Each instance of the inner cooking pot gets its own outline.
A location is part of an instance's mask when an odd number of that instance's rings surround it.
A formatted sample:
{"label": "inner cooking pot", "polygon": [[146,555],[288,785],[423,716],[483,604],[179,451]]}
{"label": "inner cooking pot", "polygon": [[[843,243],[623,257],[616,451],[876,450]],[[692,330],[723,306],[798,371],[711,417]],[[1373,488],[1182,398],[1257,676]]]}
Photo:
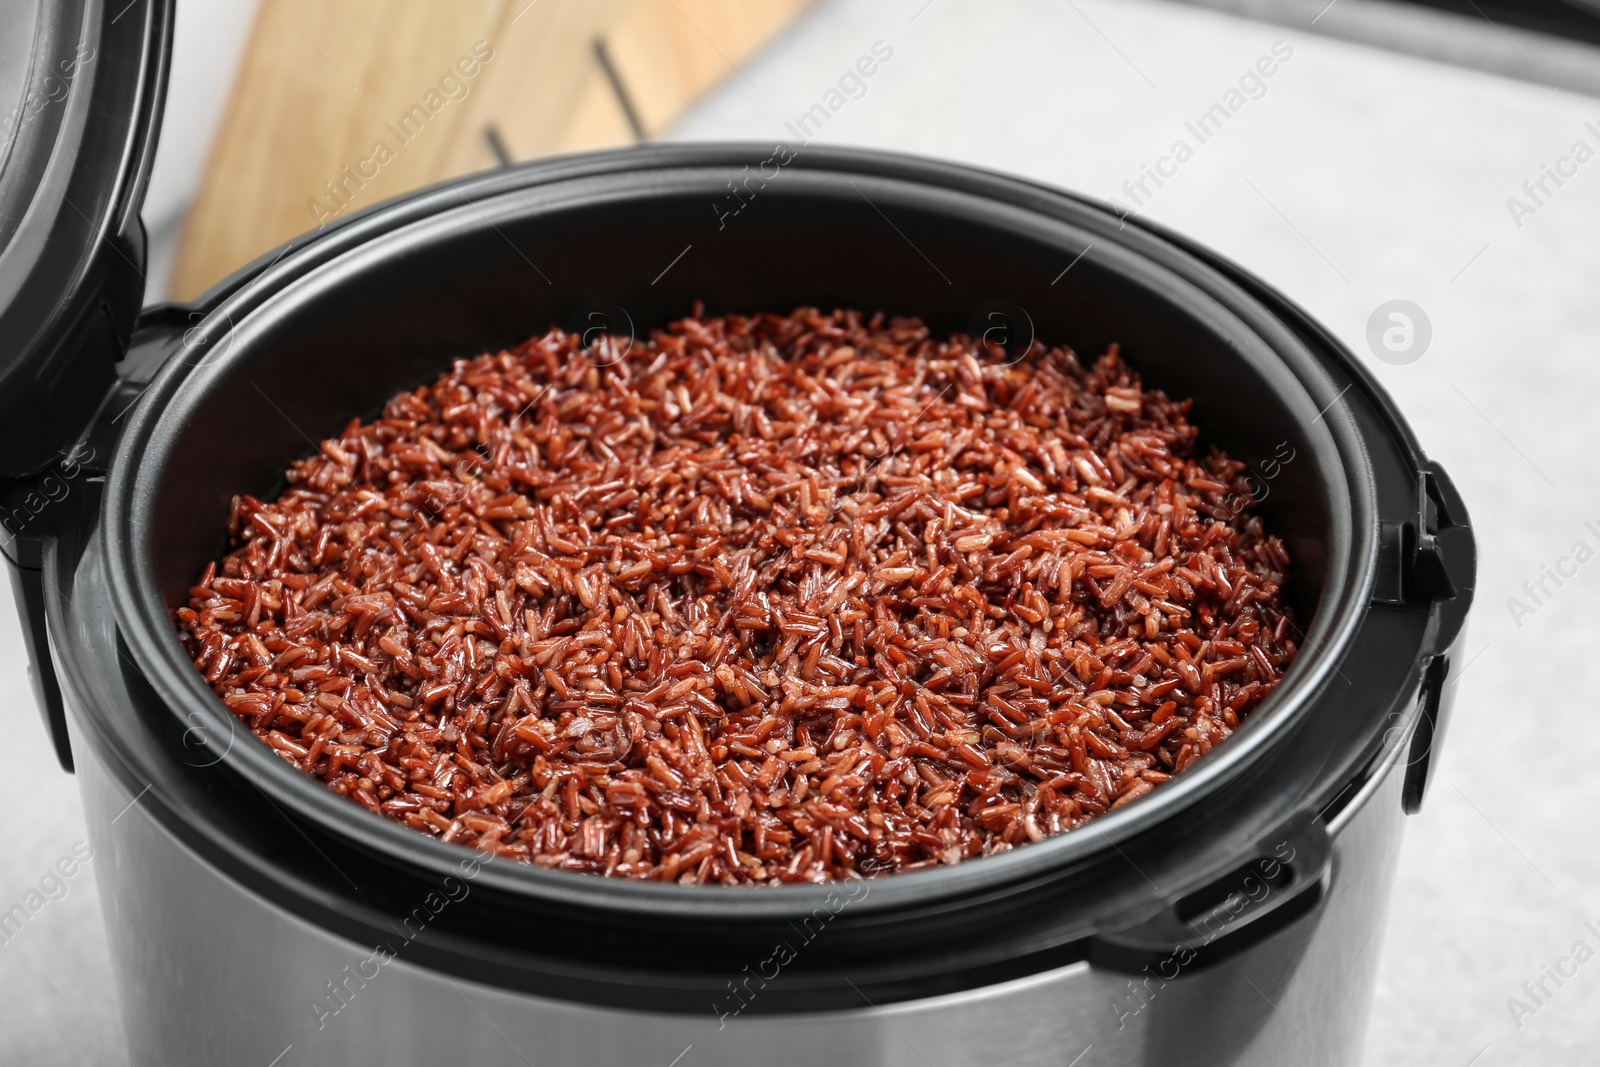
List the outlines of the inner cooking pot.
{"label": "inner cooking pot", "polygon": [[[1270,835],[1292,831],[1347,784],[1381,744],[1381,711],[1321,699],[1338,680],[1373,592],[1380,542],[1372,464],[1340,377],[1272,307],[1209,261],[1147,227],[1125,224],[1103,208],[1023,182],[906,157],[806,147],[778,164],[771,148],[725,146],[648,149],[544,164],[450,185],[362,215],[246,270],[211,294],[130,417],[106,486],[106,578],[127,658],[184,735],[214,748],[216,781],[247,796],[257,789],[301,834],[395,880],[437,881],[477,855],[370,814],[282,761],[235,722],[189,661],[170,619],[198,574],[222,554],[231,496],[276,494],[285,468],[355,417],[370,418],[392,394],[434,378],[454,359],[501,347],[600,311],[609,330],[645,335],[705,301],[707,314],[843,307],[922,317],[936,334],[969,331],[1001,307],[1009,327],[1072,346],[1087,363],[1115,342],[1148,385],[1193,400],[1203,448],[1214,443],[1253,468],[1264,523],[1286,541],[1292,561],[1288,594],[1303,634],[1299,659],[1269,699],[1225,744],[1152,794],[1077,831],[962,865],[876,879],[787,980],[800,989],[847,960],[861,976],[938,970],[948,983],[972,983],[1047,952],[1083,953],[1084,939],[1110,922],[1136,923],[1247,861]],[[529,949],[579,997],[588,983],[632,981],[664,960],[712,975],[765,943],[772,925],[810,916],[837,886],[699,887],[633,883],[487,860],[476,877],[474,914],[443,919],[429,935],[440,952],[491,932],[504,950]],[[360,900],[318,904],[351,917],[359,937]],[[939,963],[927,962],[929,931],[938,931]]]}

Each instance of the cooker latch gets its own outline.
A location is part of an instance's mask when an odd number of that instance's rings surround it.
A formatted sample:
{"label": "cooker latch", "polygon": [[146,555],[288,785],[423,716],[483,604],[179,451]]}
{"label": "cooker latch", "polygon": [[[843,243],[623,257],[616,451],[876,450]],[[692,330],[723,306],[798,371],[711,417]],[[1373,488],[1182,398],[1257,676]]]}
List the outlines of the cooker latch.
{"label": "cooker latch", "polygon": [[1447,472],[1436,462],[1424,461],[1417,473],[1417,513],[1414,525],[1408,522],[1399,530],[1401,552],[1380,554],[1399,561],[1401,603],[1429,606],[1429,623],[1422,654],[1422,676],[1418,699],[1417,721],[1409,745],[1401,805],[1408,814],[1419,811],[1428,788],[1433,752],[1444,736],[1456,688],[1454,669],[1459,663],[1459,644],[1475,588],[1476,546],[1464,504]]}
{"label": "cooker latch", "polygon": [[1426,460],[1416,473],[1415,513],[1401,521],[1380,522],[1378,569],[1373,598],[1375,604],[1412,607],[1430,605],[1438,618],[1430,634],[1429,654],[1447,650],[1459,632],[1472,596],[1475,577],[1475,544],[1464,505],[1449,476],[1439,464]]}

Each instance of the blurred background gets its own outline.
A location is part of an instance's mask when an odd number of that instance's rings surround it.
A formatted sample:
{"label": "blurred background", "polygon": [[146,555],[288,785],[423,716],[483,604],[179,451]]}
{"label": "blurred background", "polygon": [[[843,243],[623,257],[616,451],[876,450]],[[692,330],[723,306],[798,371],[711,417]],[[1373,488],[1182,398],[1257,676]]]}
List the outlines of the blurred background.
{"label": "blurred background", "polygon": [[[1428,452],[1450,470],[1471,508],[1482,560],[1462,684],[1432,795],[1410,824],[1384,942],[1363,947],[1383,957],[1365,1057],[1369,1064],[1589,1064],[1600,1033],[1600,962],[1584,962],[1534,1002],[1525,990],[1580,941],[1600,946],[1600,856],[1589,815],[1600,803],[1591,739],[1597,691],[1595,577],[1584,564],[1600,545],[1600,505],[1590,429],[1600,391],[1600,161],[1600,3],[1578,0],[1494,4],[1484,0],[1036,0],[456,0],[181,0],[167,111],[145,216],[152,247],[149,300],[187,299],[293,236],[413,188],[553,153],[671,140],[797,141],[799,119],[823,105],[817,139],[950,158],[1076,190],[1208,244],[1281,288],[1339,334],[1394,395]],[[0,947],[0,1062],[23,1064],[125,1063],[91,861],[66,882],[65,895]],[[30,815],[9,827],[0,876],[0,909],[21,898],[85,835],[74,783],[57,769],[31,702],[14,614],[0,611],[0,698],[19,743],[0,751],[0,779]],[[840,80],[863,54],[881,58],[874,77]]]}

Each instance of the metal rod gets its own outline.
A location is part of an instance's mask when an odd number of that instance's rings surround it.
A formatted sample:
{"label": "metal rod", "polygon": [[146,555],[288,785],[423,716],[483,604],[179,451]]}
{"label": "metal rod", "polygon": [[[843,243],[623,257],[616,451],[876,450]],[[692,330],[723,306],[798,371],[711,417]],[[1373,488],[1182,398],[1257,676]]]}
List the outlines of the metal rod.
{"label": "metal rod", "polygon": [[637,143],[647,142],[649,138],[634,104],[613,63],[604,37],[596,37],[593,42],[593,50],[599,64],[607,79],[631,129]]}

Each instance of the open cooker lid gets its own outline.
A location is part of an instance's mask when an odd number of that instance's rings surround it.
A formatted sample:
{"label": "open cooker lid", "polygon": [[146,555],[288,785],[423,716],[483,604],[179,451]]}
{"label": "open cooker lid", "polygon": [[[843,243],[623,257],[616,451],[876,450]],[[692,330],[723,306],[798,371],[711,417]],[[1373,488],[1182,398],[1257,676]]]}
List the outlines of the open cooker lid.
{"label": "open cooker lid", "polygon": [[0,478],[16,478],[39,471],[86,426],[113,379],[113,367],[127,344],[144,295],[145,241],[139,214],[156,142],[170,54],[173,0],[9,0],[0,7],[0,358]]}

